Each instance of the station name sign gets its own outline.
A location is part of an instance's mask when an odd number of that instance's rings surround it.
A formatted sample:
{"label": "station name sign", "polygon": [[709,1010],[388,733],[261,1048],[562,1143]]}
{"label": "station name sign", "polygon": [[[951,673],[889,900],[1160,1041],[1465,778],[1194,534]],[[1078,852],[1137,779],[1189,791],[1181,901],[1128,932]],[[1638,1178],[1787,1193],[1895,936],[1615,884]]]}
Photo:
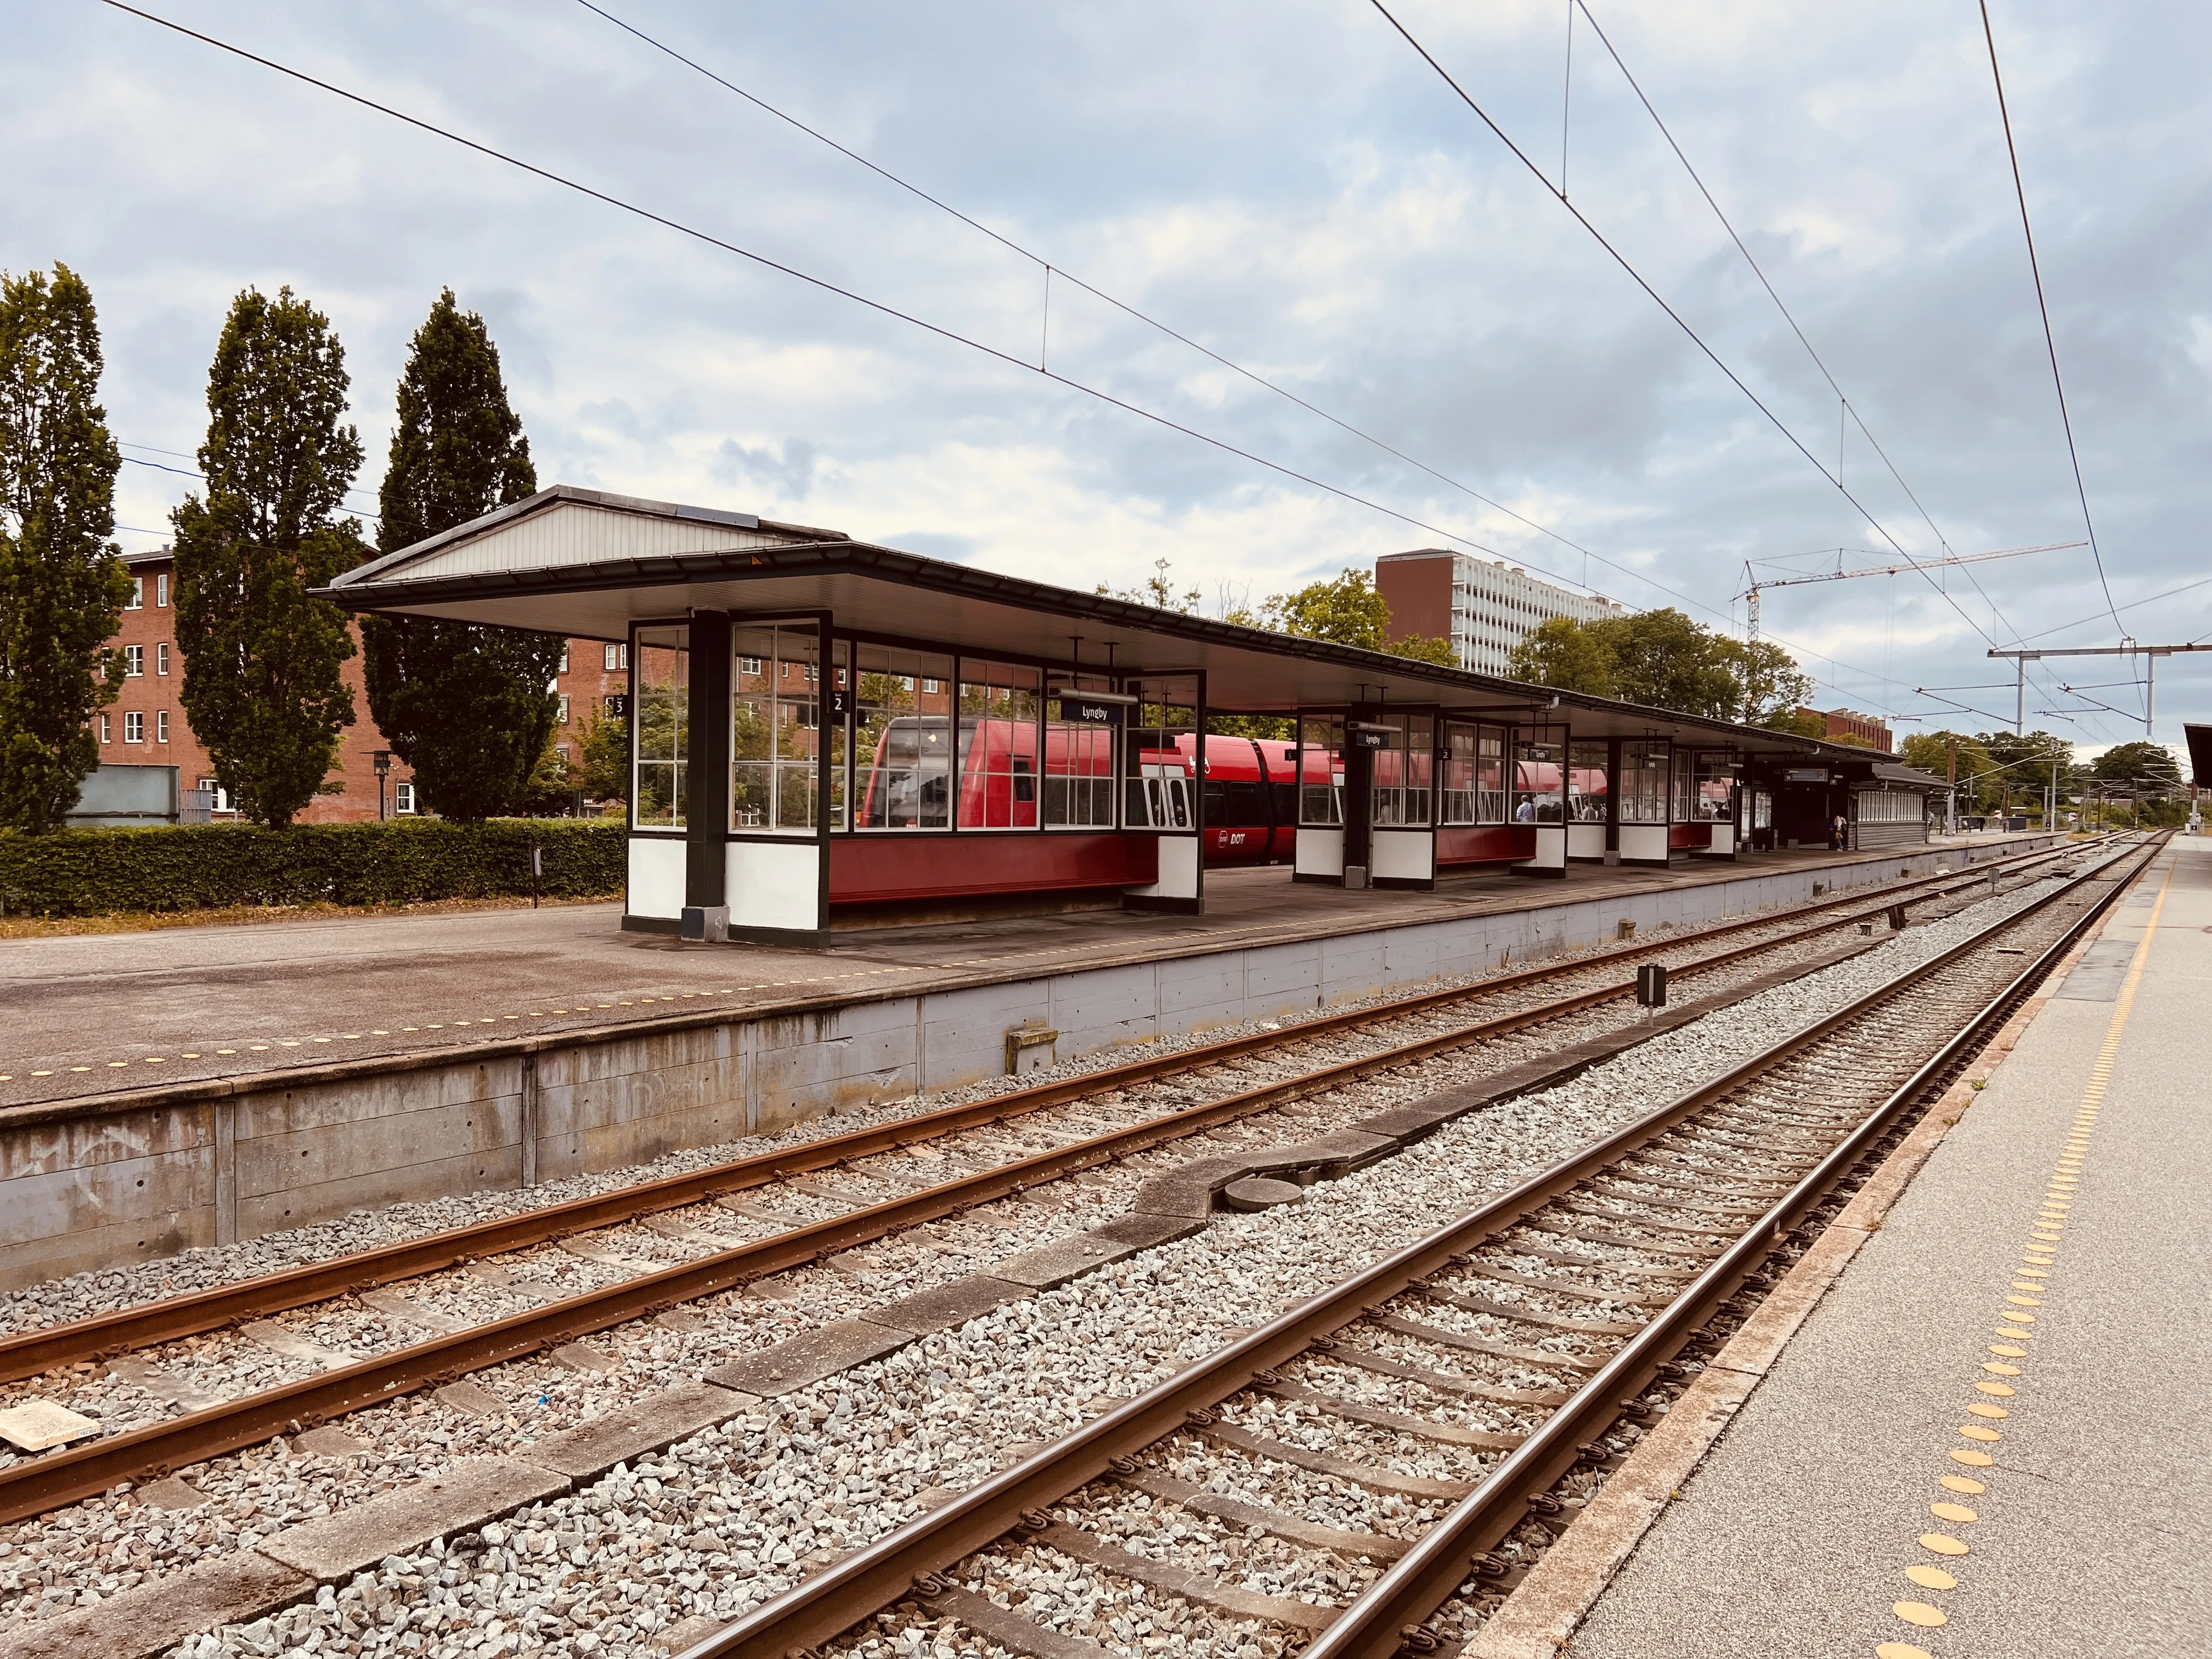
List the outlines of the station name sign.
{"label": "station name sign", "polygon": [[1064,722],[1105,727],[1121,727],[1126,723],[1127,705],[1119,700],[1092,699],[1076,694],[1062,692],[1058,697],[1059,718]]}
{"label": "station name sign", "polygon": [[1795,783],[1827,783],[1830,780],[1829,769],[1825,768],[1788,769],[1784,774],[1784,781]]}

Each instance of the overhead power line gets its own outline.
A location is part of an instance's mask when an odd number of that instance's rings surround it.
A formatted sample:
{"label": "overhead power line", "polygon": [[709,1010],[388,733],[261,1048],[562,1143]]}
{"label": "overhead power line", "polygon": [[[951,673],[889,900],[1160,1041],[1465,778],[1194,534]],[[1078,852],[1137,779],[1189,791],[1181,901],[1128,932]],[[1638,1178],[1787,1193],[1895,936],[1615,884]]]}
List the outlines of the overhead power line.
{"label": "overhead power line", "polygon": [[[106,6],[365,108],[602,204],[846,300],[1018,369],[1022,369],[1293,481],[1493,557],[1502,557],[1498,549],[1322,480],[1011,353],[582,182],[243,47],[118,0],[100,0]],[[1726,620],[1726,612],[1577,544],[1529,520],[1531,526],[1697,610]],[[1840,671],[1889,686],[1899,682],[1775,635],[1775,641]]]}
{"label": "overhead power line", "polygon": [[[1370,0],[1373,7],[1475,116],[1682,333],[1773,427],[1836,490],[1902,560],[1917,565],[1912,556],[1844,481],[1839,471],[1832,471],[1615,246],[1546,175],[1529,156],[1382,0]],[[1992,644],[1996,641],[1930,577],[1930,581],[1970,627]]]}
{"label": "overhead power line", "polygon": [[2021,223],[2064,434],[2083,520],[2106,605],[2116,628],[2124,633],[2107,579],[2087,495],[2064,388],[2025,192],[2023,179],[2008,112],[1987,0],[1978,0],[2003,133],[2009,158]]}
{"label": "overhead power line", "polygon": [[[1869,427],[1859,408],[1851,401],[1750,249],[1584,0],[1573,0],[1703,198],[1849,417],[1948,555],[1952,550],[1950,542]],[[1966,577],[2001,626],[2019,640],[2019,630],[2006,618],[1971,569]],[[1946,588],[1923,571],[1924,580],[1990,644],[1997,642],[1968,617]]]}
{"label": "overhead power line", "polygon": [[[1726,612],[1604,556],[1413,456],[1079,276],[1052,260],[823,132],[592,0],[576,0],[580,5],[637,40],[1023,258],[1034,263],[1045,276],[1047,297],[1054,276],[1127,316],[1382,452],[1606,568],[1710,615],[1728,621]],[[1776,635],[1776,640],[1838,669],[1890,684],[1886,678]],[[1522,559],[1560,580],[1571,580],[1523,554]]]}

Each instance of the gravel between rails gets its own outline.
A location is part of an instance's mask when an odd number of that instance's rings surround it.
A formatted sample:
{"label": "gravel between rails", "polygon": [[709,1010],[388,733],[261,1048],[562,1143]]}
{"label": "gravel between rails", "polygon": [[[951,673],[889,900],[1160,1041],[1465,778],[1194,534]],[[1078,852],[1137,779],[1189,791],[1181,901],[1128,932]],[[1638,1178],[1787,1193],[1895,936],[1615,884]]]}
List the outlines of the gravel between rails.
{"label": "gravel between rails", "polygon": [[[1583,965],[1599,974],[1617,946],[1593,945],[1392,989],[1308,1011],[1097,1051],[1047,1070],[848,1109],[771,1133],[673,1152],[647,1164],[544,1183],[533,1188],[477,1193],[351,1212],[340,1220],[272,1233],[231,1245],[194,1249],[173,1257],[92,1271],[0,1294],[0,1333],[21,1332],[125,1309],[173,1295],[233,1283],[376,1246],[581,1198],[1052,1082],[1072,1080],[1126,1063],[1139,1052],[1146,1057],[1176,1053],[1223,1041],[1279,1030],[1292,1038],[1301,1025],[1340,1013],[1382,1006],[1424,991],[1470,988],[1532,967]],[[1443,1010],[1412,1018],[1432,1030],[1539,1003],[1575,986],[1556,981],[1503,990],[1476,1011]],[[1412,1022],[1390,1021],[1373,1036],[1347,1032],[1323,1040],[1346,1057],[1405,1040]],[[1753,928],[1716,942],[1714,950],[1753,942],[1760,932]],[[1718,970],[1698,979],[1698,994],[1720,985],[1731,970]],[[1282,1073],[1307,1068],[1316,1050],[1305,1045]],[[1663,943],[1673,928],[1662,926],[1638,944]],[[1169,1091],[1192,1086],[1188,1079],[1171,1079],[1157,1086]],[[1012,1136],[1018,1127],[1005,1124],[988,1133]],[[1841,936],[1826,933],[1807,949]],[[1777,930],[1796,925],[1778,916]]]}
{"label": "gravel between rails", "polygon": [[[1121,1214],[1143,1181],[1203,1155],[1261,1148],[1320,1134],[1455,1083],[1639,1021],[1638,1007],[1624,1001],[1585,1010],[1170,1143],[1091,1172],[841,1254],[830,1267],[786,1273],[757,1291],[692,1304],[700,1327],[672,1358],[659,1343],[638,1346],[639,1326],[592,1339],[616,1362],[600,1376],[538,1359],[499,1369],[530,1403],[536,1434],[569,1427],[620,1400],[641,1364],[656,1383],[665,1371],[734,1347],[761,1346],[963,1277],[979,1267]],[[426,1330],[483,1322],[773,1232],[776,1224],[706,1203],[593,1231],[586,1243],[542,1245],[483,1264],[421,1276],[364,1305],[346,1297],[280,1313],[241,1332],[220,1330],[143,1352],[127,1364],[0,1382],[0,1408],[32,1397],[61,1402],[117,1433],[421,1340]],[[1115,1125],[1148,1119],[1469,1024],[1467,1012],[1449,1008],[1420,1012],[1087,1099],[745,1194],[744,1202],[795,1220],[815,1220],[937,1183],[960,1168],[1042,1152]],[[1833,934],[1792,941],[1695,976],[1697,994],[1711,994],[1834,948]],[[1551,1000],[1559,986],[1515,987],[1477,1011],[1481,1018]],[[438,1431],[466,1445],[477,1440],[465,1420]],[[0,1446],[0,1469],[24,1460]]]}
{"label": "gravel between rails", "polygon": [[[178,1653],[558,1651],[649,1653],[653,1635],[685,1614],[729,1615],[784,1588],[811,1559],[878,1535],[914,1513],[932,1492],[963,1486],[1101,1407],[1099,1378],[1133,1392],[1372,1255],[1419,1235],[1437,1211],[1463,1208],[1766,1044],[1778,1027],[1810,1018],[2037,895],[2043,883],[1887,941],[1863,957],[1746,1002],[1608,1061],[1567,1085],[1477,1113],[1386,1164],[1312,1191],[1304,1205],[1223,1220],[1202,1235],[1123,1261],[779,1401],[484,1533],[392,1562],[313,1605],[185,1644]],[[501,1369],[495,1390],[509,1408],[500,1418],[465,1419],[427,1399],[402,1402],[348,1419],[366,1449],[351,1456],[306,1455],[278,1444],[186,1472],[210,1501],[179,1512],[100,1500],[9,1529],[0,1541],[0,1618],[35,1617],[117,1590],[187,1561],[252,1544],[276,1527],[424,1474],[463,1452],[526,1452],[556,1389],[594,1395],[599,1406],[696,1375],[733,1340],[773,1336],[776,1304],[726,1297],[703,1334],[644,1325],[605,1341],[625,1362],[613,1377],[586,1376],[542,1361]],[[1383,1516],[1346,1515],[1341,1494],[1312,1518],[1382,1530]],[[715,1332],[732,1308],[767,1316]],[[790,1279],[817,1282],[847,1276],[814,1268]]]}

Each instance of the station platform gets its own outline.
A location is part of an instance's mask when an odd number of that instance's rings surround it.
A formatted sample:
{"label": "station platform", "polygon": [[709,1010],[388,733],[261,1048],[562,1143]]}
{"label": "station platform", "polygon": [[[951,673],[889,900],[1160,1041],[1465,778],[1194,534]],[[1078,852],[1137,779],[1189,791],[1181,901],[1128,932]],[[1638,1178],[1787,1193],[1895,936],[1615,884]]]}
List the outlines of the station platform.
{"label": "station platform", "polygon": [[[1923,1121],[1941,1140],[1886,1209],[1857,1218],[1864,1235],[1784,1346],[1740,1382],[1745,1394],[1695,1469],[1652,1498],[1656,1517],[1574,1629],[1553,1627],[1571,1659],[1668,1659],[1684,1653],[1888,1659],[2015,1653],[2148,1656],[2212,1652],[2212,1602],[2203,1568],[2212,1519],[2212,1323],[2201,1283],[2212,1248],[2212,840],[2179,837],[2108,917],[2101,934],[2044,998],[1954,1127]],[[1518,1640],[1503,1632],[1470,1650],[1488,1656],[1561,1652],[1559,1640]]]}
{"label": "station platform", "polygon": [[1579,867],[1562,882],[1487,872],[1449,878],[1431,892],[1296,885],[1285,867],[1208,872],[1205,915],[1091,911],[857,933],[822,950],[702,944],[621,931],[616,906],[337,921],[13,941],[0,945],[0,985],[10,1017],[0,1036],[0,1287],[343,1218],[356,1211],[593,1176],[791,1126],[1141,1043],[1279,1018],[1609,942],[1631,921],[1641,934],[1739,917],[2056,844],[2059,836],[2014,836],[1862,854],[1790,849],[1665,868]]}
{"label": "station platform", "polygon": [[1569,909],[1784,878],[1715,915],[1805,901],[1812,880],[1865,877],[1942,854],[1948,865],[2045,844],[2036,835],[1983,835],[1874,854],[1791,849],[1717,861],[1686,860],[1664,870],[1578,866],[1565,882],[1532,882],[1498,867],[1446,874],[1432,893],[1294,884],[1285,866],[1209,870],[1203,915],[1100,908],[840,933],[831,948],[683,945],[665,936],[622,933],[619,904],[307,921],[0,941],[0,988],[11,1012],[0,1037],[0,1107],[380,1055],[396,1055],[655,1019],[687,1002],[763,1017],[926,986],[936,989],[1209,954],[1244,946],[1307,943],[1484,916],[1537,917],[1519,954],[1560,930],[1545,921]]}

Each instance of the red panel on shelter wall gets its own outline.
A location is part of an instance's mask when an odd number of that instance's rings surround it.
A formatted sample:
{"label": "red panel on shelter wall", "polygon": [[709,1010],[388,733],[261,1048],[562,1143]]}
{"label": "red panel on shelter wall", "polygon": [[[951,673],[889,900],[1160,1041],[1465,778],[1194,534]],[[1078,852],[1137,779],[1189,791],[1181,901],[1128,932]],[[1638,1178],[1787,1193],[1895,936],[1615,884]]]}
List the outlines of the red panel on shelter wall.
{"label": "red panel on shelter wall", "polygon": [[1140,884],[1158,880],[1158,837],[1144,834],[976,834],[952,836],[839,836],[830,840],[830,902],[835,904]]}
{"label": "red panel on shelter wall", "polygon": [[1670,827],[1669,848],[1675,850],[1711,848],[1712,838],[1712,826],[1710,823],[1675,823]]}
{"label": "red panel on shelter wall", "polygon": [[1440,827],[1437,832],[1437,861],[1438,866],[1506,861],[1533,857],[1535,850],[1535,830],[1532,825],[1504,824],[1500,825]]}

